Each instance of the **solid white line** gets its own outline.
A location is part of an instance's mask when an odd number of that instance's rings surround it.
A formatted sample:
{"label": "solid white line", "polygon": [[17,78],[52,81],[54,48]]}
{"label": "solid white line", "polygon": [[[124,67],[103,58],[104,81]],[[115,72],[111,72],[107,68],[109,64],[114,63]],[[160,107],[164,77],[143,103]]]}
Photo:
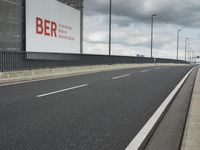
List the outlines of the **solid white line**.
{"label": "solid white line", "polygon": [[111,78],[113,79],[113,80],[125,77],[130,76],[130,74],[127,74],[123,75]]}
{"label": "solid white line", "polygon": [[146,72],[151,71],[149,69],[145,69],[147,70],[139,71],[143,73]]}
{"label": "solid white line", "polygon": [[164,111],[166,110],[167,106],[169,106],[170,103],[174,97],[186,80],[190,74],[193,70],[195,68],[192,68],[183,78],[175,88],[169,95],[156,111],[152,116],[147,122],[144,126],[134,138],[130,144],[129,144],[125,150],[138,150],[143,143],[146,138],[152,130],[154,126],[157,122],[161,116]]}
{"label": "solid white line", "polygon": [[55,94],[63,92],[68,91],[75,89],[81,88],[87,86],[88,86],[88,84],[85,84],[81,85],[69,88],[56,91],[52,92],[39,95],[35,96],[39,98],[42,97]]}

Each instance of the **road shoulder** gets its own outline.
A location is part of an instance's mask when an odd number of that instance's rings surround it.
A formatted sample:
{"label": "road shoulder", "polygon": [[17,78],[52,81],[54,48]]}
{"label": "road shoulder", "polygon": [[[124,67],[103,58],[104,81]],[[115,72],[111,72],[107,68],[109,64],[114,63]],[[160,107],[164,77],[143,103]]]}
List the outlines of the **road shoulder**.
{"label": "road shoulder", "polygon": [[200,68],[199,70],[196,79],[196,80],[192,97],[191,104],[188,115],[187,122],[186,126],[181,150],[199,150],[200,146]]}
{"label": "road shoulder", "polygon": [[186,119],[192,93],[196,76],[197,70],[194,70],[188,78],[186,82],[184,84],[174,100],[166,113],[162,119],[160,123],[153,134],[145,148],[145,150],[156,150],[154,149],[163,150],[179,150],[181,145],[182,138],[185,126]]}

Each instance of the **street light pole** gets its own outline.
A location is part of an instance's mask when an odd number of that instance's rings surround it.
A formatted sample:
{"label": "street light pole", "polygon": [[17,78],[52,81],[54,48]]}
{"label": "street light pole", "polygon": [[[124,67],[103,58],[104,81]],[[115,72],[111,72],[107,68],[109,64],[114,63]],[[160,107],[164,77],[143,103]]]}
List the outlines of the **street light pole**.
{"label": "street light pole", "polygon": [[179,44],[179,35],[181,30],[180,28],[177,32],[177,58],[176,58],[178,61],[178,56]]}
{"label": "street light pole", "polygon": [[189,54],[190,58],[190,64],[192,61],[192,51],[191,49]]}
{"label": "street light pole", "polygon": [[190,44],[189,42],[187,46],[188,54],[188,61],[190,61],[189,53],[191,52],[189,52],[190,48]]}
{"label": "street light pole", "polygon": [[112,11],[112,0],[110,0],[110,4],[109,13],[109,55],[111,55],[111,20],[112,18],[111,19],[112,15],[111,17],[112,13],[111,15]]}
{"label": "street light pole", "polygon": [[83,6],[84,0],[80,1],[80,14],[81,12],[80,21],[80,28],[81,26],[80,35],[80,54],[83,54],[83,11],[84,7]]}
{"label": "street light pole", "polygon": [[186,62],[187,50],[187,42],[189,38],[185,38],[185,60]]}
{"label": "street light pole", "polygon": [[191,50],[191,63],[193,63],[193,52],[195,51]]}
{"label": "street light pole", "polygon": [[151,59],[153,56],[152,57],[153,46],[153,17],[158,16],[155,14],[154,13],[151,17]]}
{"label": "street light pole", "polygon": [[192,49],[191,54],[191,62],[194,63],[194,51]]}
{"label": "street light pole", "polygon": [[192,53],[192,49],[191,44],[189,44],[188,51],[188,57],[190,64],[192,60],[191,59]]}

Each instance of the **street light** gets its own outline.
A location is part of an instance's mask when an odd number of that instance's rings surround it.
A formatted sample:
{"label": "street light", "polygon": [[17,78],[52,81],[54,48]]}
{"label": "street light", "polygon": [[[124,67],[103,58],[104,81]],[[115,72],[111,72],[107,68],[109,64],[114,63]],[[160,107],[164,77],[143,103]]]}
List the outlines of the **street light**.
{"label": "street light", "polygon": [[190,63],[191,61],[191,53],[192,55],[191,51],[192,53],[192,48],[190,42],[188,45],[188,59]]}
{"label": "street light", "polygon": [[186,61],[187,49],[187,43],[189,38],[185,38],[185,61]]}
{"label": "street light", "polygon": [[178,59],[178,55],[179,43],[179,33],[183,30],[179,29],[177,32],[177,61]]}
{"label": "street light", "polygon": [[154,13],[151,17],[151,59],[153,56],[152,57],[153,44],[153,17],[158,16],[155,14]]}
{"label": "street light", "polygon": [[190,51],[192,48],[190,42],[188,45],[188,59],[189,63],[191,58],[190,57]]}
{"label": "street light", "polygon": [[190,53],[190,63],[192,63],[192,54],[193,52],[191,48]]}
{"label": "street light", "polygon": [[111,17],[112,13],[111,15],[112,11],[112,0],[110,0],[110,4],[109,15],[109,55],[111,55],[111,20],[112,18],[111,19],[112,15]]}
{"label": "street light", "polygon": [[191,62],[194,63],[194,50],[192,50],[191,53]]}

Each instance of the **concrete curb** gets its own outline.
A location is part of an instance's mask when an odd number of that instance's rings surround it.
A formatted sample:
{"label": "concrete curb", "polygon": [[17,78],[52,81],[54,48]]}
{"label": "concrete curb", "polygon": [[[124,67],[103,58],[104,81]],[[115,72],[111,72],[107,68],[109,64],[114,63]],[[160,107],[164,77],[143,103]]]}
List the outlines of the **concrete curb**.
{"label": "concrete curb", "polygon": [[80,75],[98,72],[104,71],[115,70],[125,69],[132,68],[137,68],[155,66],[175,66],[186,65],[184,64],[117,64],[113,65],[100,65],[86,66],[72,67],[54,68],[44,69],[30,70],[18,71],[8,72],[4,72],[0,73],[0,84],[13,83],[13,82],[24,81],[29,81],[39,79],[44,79],[64,77]]}
{"label": "concrete curb", "polygon": [[197,74],[196,79],[192,96],[190,107],[187,120],[186,126],[183,139],[182,144],[181,150],[199,150],[200,146],[200,69],[199,69]]}

